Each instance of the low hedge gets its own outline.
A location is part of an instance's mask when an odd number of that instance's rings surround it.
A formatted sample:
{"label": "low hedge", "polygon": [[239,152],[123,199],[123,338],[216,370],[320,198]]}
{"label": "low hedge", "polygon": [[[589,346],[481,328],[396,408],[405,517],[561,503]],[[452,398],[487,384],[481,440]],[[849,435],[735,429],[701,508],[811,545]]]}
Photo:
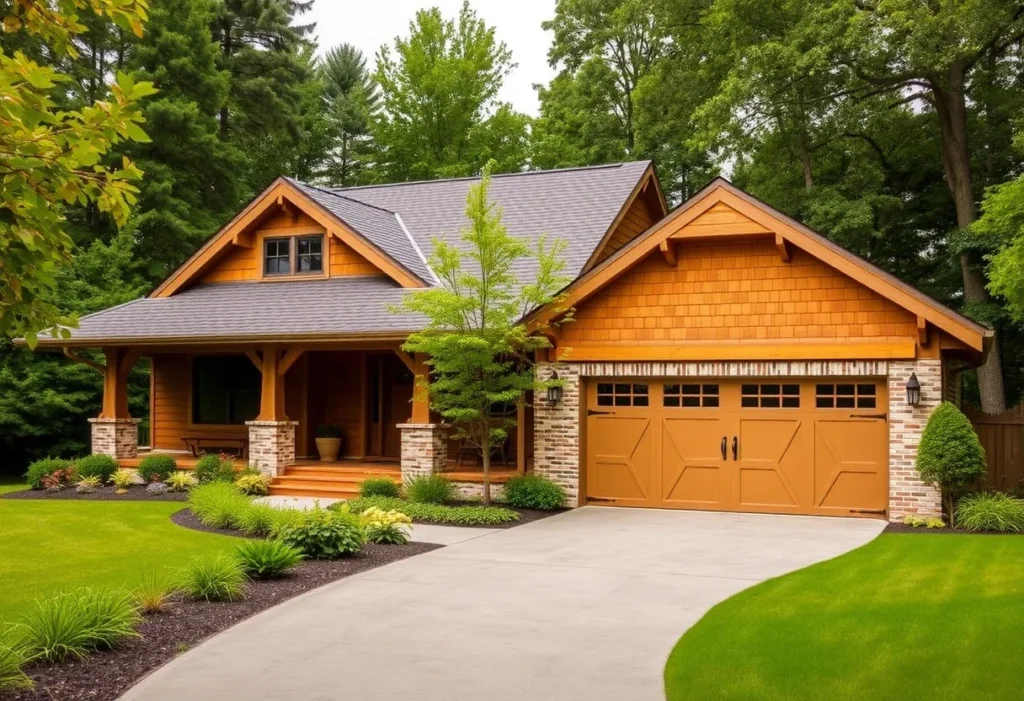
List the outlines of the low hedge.
{"label": "low hedge", "polygon": [[529,474],[516,476],[508,480],[504,488],[504,500],[510,505],[517,508],[548,510],[552,510],[564,507],[566,502],[566,494],[563,488],[549,479],[538,475]]}
{"label": "low hedge", "polygon": [[[452,525],[473,526],[502,525],[517,521],[520,515],[513,510],[500,507],[476,506],[456,506],[411,502],[406,500],[389,497],[367,497],[345,502],[352,513],[359,513],[371,507],[376,507],[385,511],[395,510],[405,514],[415,521]],[[328,508],[340,508],[341,502]]]}

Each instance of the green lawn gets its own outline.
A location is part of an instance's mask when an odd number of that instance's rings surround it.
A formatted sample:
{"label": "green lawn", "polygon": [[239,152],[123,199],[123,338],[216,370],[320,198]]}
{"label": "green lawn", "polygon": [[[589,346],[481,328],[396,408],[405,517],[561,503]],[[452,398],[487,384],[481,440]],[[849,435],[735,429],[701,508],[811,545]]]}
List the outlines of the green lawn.
{"label": "green lawn", "polygon": [[[185,505],[172,502],[84,502],[49,500],[44,501],[0,499],[0,622],[14,622],[35,599],[80,586],[131,587],[153,574],[171,576],[195,554],[231,550],[237,543],[237,539],[183,529],[169,521],[170,515]],[[12,485],[0,485],[0,493],[12,491]]]}
{"label": "green lawn", "polygon": [[1024,536],[960,536],[933,534],[886,534],[854,552],[754,587],[718,605],[682,637],[669,657],[665,674],[668,701],[707,699],[887,699],[940,701],[946,699],[1022,699],[1022,663],[1024,653]]}

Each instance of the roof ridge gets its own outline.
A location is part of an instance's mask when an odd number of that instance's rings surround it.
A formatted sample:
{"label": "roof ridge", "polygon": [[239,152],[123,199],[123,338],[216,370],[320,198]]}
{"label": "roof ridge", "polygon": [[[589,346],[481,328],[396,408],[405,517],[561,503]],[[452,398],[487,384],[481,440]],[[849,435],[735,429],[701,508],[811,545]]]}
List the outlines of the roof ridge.
{"label": "roof ridge", "polygon": [[[538,170],[530,170],[507,173],[492,174],[492,179],[507,178],[569,172],[619,168],[629,165],[640,164],[649,165],[652,161],[646,159],[611,163]],[[420,180],[341,187],[330,186],[329,193],[340,196],[344,192],[405,186],[479,180],[480,175],[453,177],[427,180]]]}
{"label": "roof ridge", "polygon": [[384,212],[391,215],[398,214],[392,210],[349,197],[339,192],[308,183],[292,178],[286,176],[286,180],[293,182],[298,185],[312,189],[347,201],[356,204],[364,206]]}

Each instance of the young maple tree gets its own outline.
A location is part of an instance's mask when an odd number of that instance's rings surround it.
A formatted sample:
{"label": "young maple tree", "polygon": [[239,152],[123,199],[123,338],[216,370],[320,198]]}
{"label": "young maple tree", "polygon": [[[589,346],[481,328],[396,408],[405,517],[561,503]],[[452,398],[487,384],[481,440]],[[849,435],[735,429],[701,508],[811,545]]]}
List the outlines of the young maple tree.
{"label": "young maple tree", "polygon": [[[516,419],[501,407],[514,407],[531,390],[544,390],[553,382],[537,380],[530,355],[551,345],[540,329],[528,328],[523,318],[533,309],[560,302],[559,292],[570,280],[562,274],[564,241],[550,242],[542,235],[534,248],[525,240],[511,236],[502,222],[502,209],[488,200],[492,162],[483,169],[481,181],[469,188],[466,211],[469,222],[456,244],[436,237],[430,264],[441,285],[411,293],[402,308],[423,314],[428,320],[425,330],[412,334],[402,348],[408,352],[425,354],[430,371],[428,385],[431,408],[454,427],[454,436],[478,448],[483,460],[483,503],[490,504],[490,465],[493,450],[504,442]],[[521,278],[522,270],[530,270],[528,281]]]}

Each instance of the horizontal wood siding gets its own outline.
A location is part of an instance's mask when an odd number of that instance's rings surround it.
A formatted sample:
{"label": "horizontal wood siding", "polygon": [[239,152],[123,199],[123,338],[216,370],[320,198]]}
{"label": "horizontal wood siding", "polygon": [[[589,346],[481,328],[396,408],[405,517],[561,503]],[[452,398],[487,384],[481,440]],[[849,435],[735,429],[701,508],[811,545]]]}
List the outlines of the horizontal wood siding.
{"label": "horizontal wood siding", "polygon": [[602,261],[624,246],[646,230],[660,218],[649,203],[647,198],[641,195],[635,198],[630,207],[626,212],[602,250],[598,257],[598,262]]}
{"label": "horizontal wood siding", "polygon": [[989,415],[973,408],[967,408],[965,412],[975,428],[987,456],[987,474],[984,487],[1003,491],[1024,487],[1024,405],[1018,405],[1001,414]]}
{"label": "horizontal wood siding", "polygon": [[185,448],[180,437],[187,432],[189,405],[189,387],[191,383],[188,374],[188,364],[186,355],[154,355],[152,359],[153,389],[151,427],[151,444],[153,449],[172,450],[181,450]]}
{"label": "horizontal wood siding", "polygon": [[[307,432],[311,441],[315,439],[315,425],[325,423],[335,423],[341,427],[345,438],[342,455],[349,457],[361,457],[365,455],[365,428],[364,421],[365,403],[362,396],[363,353],[359,351],[318,351],[309,353],[309,424]],[[310,443],[310,452],[315,453],[315,445]]]}
{"label": "horizontal wood siding", "polygon": [[330,243],[330,265],[329,270],[331,276],[383,275],[380,270],[339,239],[334,238]]}
{"label": "horizontal wood siding", "polygon": [[559,334],[559,345],[571,346],[575,343],[625,344],[676,341],[738,341],[756,339],[866,339],[917,338],[916,317],[804,252],[793,248],[789,264],[782,261],[773,240],[749,240],[741,242],[701,243],[686,241],[677,245],[678,265],[672,268],[660,253],[654,252],[578,307],[575,321],[565,325]]}

